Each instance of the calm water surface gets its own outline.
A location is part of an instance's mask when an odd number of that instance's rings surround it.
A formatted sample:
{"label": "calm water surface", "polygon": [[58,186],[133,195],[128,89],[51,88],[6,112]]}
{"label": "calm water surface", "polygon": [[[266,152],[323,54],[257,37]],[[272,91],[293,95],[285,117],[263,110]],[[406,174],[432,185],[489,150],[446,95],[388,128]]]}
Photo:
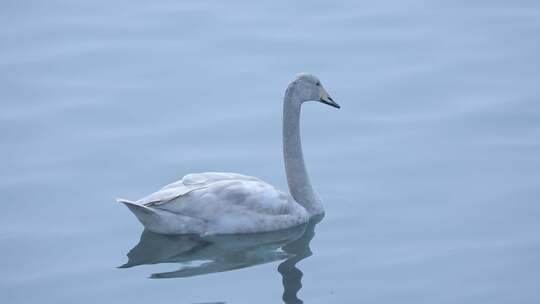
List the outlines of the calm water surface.
{"label": "calm water surface", "polygon": [[[0,295],[2,303],[272,303],[398,303],[534,303],[540,301],[540,14],[539,1],[386,1],[370,4],[354,1],[335,2],[215,1],[6,1],[0,3],[0,191],[2,198],[0,217]],[[114,201],[116,197],[138,198],[193,171],[230,171],[254,175],[286,190],[281,154],[281,102],[286,83],[300,70],[317,73],[342,110],[309,103],[303,111],[303,145],[313,184],[323,199],[328,213],[319,223],[275,234],[202,240],[192,236],[167,237],[146,233],[128,210]]]}

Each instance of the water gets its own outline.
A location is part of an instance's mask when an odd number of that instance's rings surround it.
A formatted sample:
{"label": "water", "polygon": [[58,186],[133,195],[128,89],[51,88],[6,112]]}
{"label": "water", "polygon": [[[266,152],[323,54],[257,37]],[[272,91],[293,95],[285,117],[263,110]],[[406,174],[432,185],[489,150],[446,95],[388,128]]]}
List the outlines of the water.
{"label": "water", "polygon": [[[376,3],[347,2],[203,1],[7,1],[0,3],[0,186],[2,198],[0,217],[0,292],[3,303],[171,303],[278,303],[284,298],[287,302],[324,303],[531,303],[539,301],[540,261],[540,55],[540,5],[535,1],[386,1]],[[320,223],[292,235],[218,242],[209,247],[195,239],[169,238],[142,234],[142,227],[125,207],[113,202],[116,197],[138,198],[193,171],[231,171],[254,175],[286,190],[281,154],[281,101],[286,83],[300,70],[317,73],[334,99],[342,105],[341,111],[318,104],[308,104],[303,111],[303,136],[306,161],[314,185],[324,200],[327,213]],[[117,269],[130,261],[140,266]]]}

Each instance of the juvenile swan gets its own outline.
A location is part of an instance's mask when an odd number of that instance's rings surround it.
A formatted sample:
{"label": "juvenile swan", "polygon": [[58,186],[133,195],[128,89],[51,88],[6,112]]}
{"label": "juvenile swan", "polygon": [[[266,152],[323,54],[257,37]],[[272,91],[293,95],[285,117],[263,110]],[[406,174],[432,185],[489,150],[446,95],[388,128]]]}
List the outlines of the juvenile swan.
{"label": "juvenile swan", "polygon": [[302,102],[317,101],[339,109],[340,107],[328,94],[317,77],[313,75],[301,73],[289,84],[284,96],[283,115],[283,150],[286,174],[290,195],[281,191],[257,178],[239,174],[211,172],[188,174],[178,181],[168,185],[158,191],[135,202],[123,199],[116,200],[125,204],[149,231],[164,234],[182,234],[193,233],[201,235],[215,234],[252,233],[279,230],[305,223],[313,216],[324,213],[321,201],[312,188],[304,162],[301,144],[300,129],[300,115]]}

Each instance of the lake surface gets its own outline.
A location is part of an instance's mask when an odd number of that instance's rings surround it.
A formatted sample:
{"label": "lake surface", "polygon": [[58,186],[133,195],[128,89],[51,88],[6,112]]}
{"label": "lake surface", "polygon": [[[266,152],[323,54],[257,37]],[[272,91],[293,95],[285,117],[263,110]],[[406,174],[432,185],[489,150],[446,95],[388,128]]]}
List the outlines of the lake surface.
{"label": "lake surface", "polygon": [[[375,4],[356,1],[333,2],[217,1],[7,1],[0,3],[0,191],[2,198],[0,217],[0,302],[5,303],[252,303],[435,303],[533,303],[540,302],[540,3],[536,1],[385,1]],[[327,207],[324,219],[286,235],[225,239],[208,243],[193,238],[160,236],[147,233],[126,207],[115,202],[116,196],[137,199],[190,172],[231,171],[256,176],[287,190],[281,155],[281,112],[283,92],[288,82],[300,71],[316,72],[334,99],[342,105],[341,111],[315,103],[304,106],[302,128],[306,161],[314,186]]]}

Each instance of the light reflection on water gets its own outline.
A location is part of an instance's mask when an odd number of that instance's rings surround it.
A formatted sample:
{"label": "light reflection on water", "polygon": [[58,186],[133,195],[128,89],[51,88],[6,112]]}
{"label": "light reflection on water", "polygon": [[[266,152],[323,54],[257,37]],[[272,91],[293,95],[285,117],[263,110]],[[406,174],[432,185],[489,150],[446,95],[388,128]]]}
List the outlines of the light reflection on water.
{"label": "light reflection on water", "polygon": [[155,279],[172,278],[184,278],[240,269],[277,261],[284,260],[278,265],[277,270],[282,276],[283,290],[282,300],[287,304],[296,303],[304,303],[297,297],[302,285],[303,273],[296,264],[312,255],[310,244],[315,235],[315,226],[322,220],[324,216],[314,216],[307,224],[284,230],[265,233],[238,235],[218,235],[206,237],[200,237],[196,235],[181,235],[173,236],[156,234],[146,230],[142,232],[139,243],[127,253],[128,261],[119,268],[128,268],[143,265],[149,265],[163,263],[173,263],[183,265],[179,270],[167,272],[153,273],[150,277]]}

